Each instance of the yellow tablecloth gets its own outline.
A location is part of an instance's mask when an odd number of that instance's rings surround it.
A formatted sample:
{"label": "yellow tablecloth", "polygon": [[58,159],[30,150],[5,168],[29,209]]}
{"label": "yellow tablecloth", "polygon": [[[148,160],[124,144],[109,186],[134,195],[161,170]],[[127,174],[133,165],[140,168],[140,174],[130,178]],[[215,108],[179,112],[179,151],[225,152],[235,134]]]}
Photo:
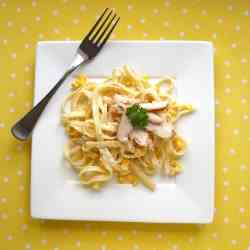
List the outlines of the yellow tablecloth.
{"label": "yellow tablecloth", "polygon": [[[0,250],[22,249],[69,250],[73,249],[114,250],[120,249],[131,250],[170,250],[194,249],[218,250],[227,249],[250,250],[250,242],[250,125],[250,0],[184,0],[148,1],[144,0],[104,1],[43,0],[37,1],[0,0],[0,168]],[[31,220],[29,213],[30,143],[20,143],[13,139],[9,132],[12,124],[23,114],[30,109],[32,103],[34,80],[34,65],[36,42],[42,40],[79,40],[94,22],[96,17],[105,7],[114,7],[121,16],[121,22],[112,39],[167,39],[208,40],[213,42],[215,47],[216,105],[216,206],[214,223],[207,225],[167,225],[145,224],[108,223],[62,222]]]}

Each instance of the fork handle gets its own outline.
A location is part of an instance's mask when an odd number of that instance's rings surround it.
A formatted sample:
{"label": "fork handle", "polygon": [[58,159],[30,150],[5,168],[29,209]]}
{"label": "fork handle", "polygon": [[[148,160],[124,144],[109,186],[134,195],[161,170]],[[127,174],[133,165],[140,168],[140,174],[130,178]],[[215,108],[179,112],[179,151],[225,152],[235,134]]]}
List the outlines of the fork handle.
{"label": "fork handle", "polygon": [[11,128],[11,131],[14,137],[18,139],[23,141],[28,139],[32,132],[41,114],[45,108],[49,101],[56,92],[59,87],[61,86],[64,81],[79,65],[78,65],[74,67],[72,67],[66,71],[62,77],[56,84],[41,101],[37,104],[22,118]]}

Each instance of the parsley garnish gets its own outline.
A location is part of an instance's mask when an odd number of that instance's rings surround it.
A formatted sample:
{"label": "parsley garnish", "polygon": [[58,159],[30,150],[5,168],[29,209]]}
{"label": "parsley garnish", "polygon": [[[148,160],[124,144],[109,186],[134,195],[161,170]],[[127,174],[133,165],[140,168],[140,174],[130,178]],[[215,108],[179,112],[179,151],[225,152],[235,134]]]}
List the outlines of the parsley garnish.
{"label": "parsley garnish", "polygon": [[128,108],[127,109],[126,114],[134,128],[143,129],[148,125],[148,115],[145,109],[144,109],[137,104],[135,104]]}

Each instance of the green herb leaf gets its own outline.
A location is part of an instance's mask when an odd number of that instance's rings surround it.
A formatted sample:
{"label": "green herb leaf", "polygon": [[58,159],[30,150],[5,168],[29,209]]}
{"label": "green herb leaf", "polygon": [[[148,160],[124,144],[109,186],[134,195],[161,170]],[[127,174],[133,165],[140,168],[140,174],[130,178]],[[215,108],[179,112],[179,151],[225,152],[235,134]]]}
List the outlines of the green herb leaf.
{"label": "green herb leaf", "polygon": [[130,121],[133,126],[134,127],[140,129],[144,129],[148,124],[148,115],[145,109],[144,109],[137,104],[135,104],[128,108],[127,109],[126,114]]}

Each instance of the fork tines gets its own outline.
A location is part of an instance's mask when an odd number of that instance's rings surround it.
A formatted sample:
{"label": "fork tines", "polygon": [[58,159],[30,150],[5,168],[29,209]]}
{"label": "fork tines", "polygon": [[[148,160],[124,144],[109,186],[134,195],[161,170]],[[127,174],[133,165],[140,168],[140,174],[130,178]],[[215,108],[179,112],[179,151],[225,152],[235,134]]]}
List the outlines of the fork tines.
{"label": "fork tines", "polygon": [[114,29],[118,23],[120,19],[114,12],[113,10],[108,11],[110,10],[107,7],[102,14],[98,19],[90,31],[85,38],[83,42],[87,39],[89,41],[96,45],[99,48],[101,48],[106,42],[110,36]]}

